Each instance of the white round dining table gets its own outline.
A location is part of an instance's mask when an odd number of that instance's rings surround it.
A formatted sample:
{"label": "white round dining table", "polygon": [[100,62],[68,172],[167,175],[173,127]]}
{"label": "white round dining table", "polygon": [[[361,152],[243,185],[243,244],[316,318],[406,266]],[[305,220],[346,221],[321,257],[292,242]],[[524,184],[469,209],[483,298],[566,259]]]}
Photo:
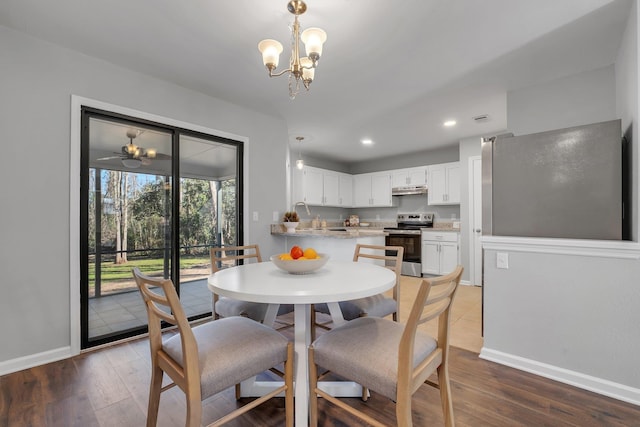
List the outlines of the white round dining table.
{"label": "white round dining table", "polygon": [[[308,348],[310,341],[311,322],[310,309],[311,304],[324,303],[328,304],[334,324],[340,324],[344,321],[338,302],[365,297],[385,292],[394,286],[396,279],[395,273],[381,265],[365,262],[349,262],[329,260],[326,265],[317,271],[306,274],[290,274],[279,269],[272,262],[266,262],[241,265],[221,270],[209,277],[208,284],[211,291],[219,295],[240,300],[270,304],[263,323],[273,325],[280,304],[294,304],[294,343],[296,359],[295,366],[295,426],[308,426],[309,379],[308,374]],[[345,390],[334,384],[327,384],[326,389],[337,395],[360,395],[361,389],[356,384]],[[258,386],[253,393],[260,394]]]}

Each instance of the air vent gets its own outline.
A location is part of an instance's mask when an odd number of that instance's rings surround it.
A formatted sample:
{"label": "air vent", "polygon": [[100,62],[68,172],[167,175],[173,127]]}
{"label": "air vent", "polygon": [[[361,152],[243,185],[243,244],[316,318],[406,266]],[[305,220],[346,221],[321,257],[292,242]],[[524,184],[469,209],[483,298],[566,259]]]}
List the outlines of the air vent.
{"label": "air vent", "polygon": [[473,120],[477,123],[482,123],[486,122],[490,120],[490,116],[487,114],[484,114],[480,115],[473,117]]}

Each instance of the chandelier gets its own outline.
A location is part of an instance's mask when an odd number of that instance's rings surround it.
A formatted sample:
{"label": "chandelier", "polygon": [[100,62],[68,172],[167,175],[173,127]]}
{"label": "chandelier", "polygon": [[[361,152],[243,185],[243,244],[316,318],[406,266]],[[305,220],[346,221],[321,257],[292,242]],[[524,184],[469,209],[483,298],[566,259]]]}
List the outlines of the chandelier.
{"label": "chandelier", "polygon": [[[319,28],[308,28],[300,34],[300,27],[298,16],[306,12],[307,7],[303,0],[290,0],[287,6],[288,11],[293,14],[295,18],[293,24],[291,38],[291,55],[289,68],[276,73],[280,54],[283,50],[282,44],[275,40],[271,39],[262,40],[258,45],[258,49],[262,54],[263,62],[269,73],[269,77],[277,77],[289,73],[289,96],[293,100],[299,91],[301,82],[307,91],[314,78],[315,69],[322,52],[322,47],[326,39],[326,32]],[[304,42],[307,56],[300,58],[299,41]]]}

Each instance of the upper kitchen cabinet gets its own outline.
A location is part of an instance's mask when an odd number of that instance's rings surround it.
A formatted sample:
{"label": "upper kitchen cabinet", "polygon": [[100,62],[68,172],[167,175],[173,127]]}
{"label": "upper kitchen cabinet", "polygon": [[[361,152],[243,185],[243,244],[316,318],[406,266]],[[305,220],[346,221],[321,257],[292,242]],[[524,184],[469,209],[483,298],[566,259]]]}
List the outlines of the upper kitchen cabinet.
{"label": "upper kitchen cabinet", "polygon": [[307,166],[300,170],[293,167],[293,201],[303,201],[309,205],[336,206],[351,207],[352,201],[352,181],[350,175],[328,170]]}
{"label": "upper kitchen cabinet", "polygon": [[425,185],[427,182],[427,166],[423,167],[411,168],[406,169],[392,170],[392,188],[396,188],[400,187]]}
{"label": "upper kitchen cabinet", "polygon": [[352,176],[348,174],[326,170],[323,170],[323,190],[324,195],[322,204],[326,206],[347,207],[351,207],[352,203],[353,183]]}
{"label": "upper kitchen cabinet", "polygon": [[443,205],[460,204],[460,167],[459,162],[453,162],[441,164],[431,165],[427,167],[428,187],[428,205]]}
{"label": "upper kitchen cabinet", "polygon": [[353,176],[349,174],[343,173],[338,173],[339,185],[339,193],[340,191],[339,200],[339,206],[350,207],[353,205]]}
{"label": "upper kitchen cabinet", "polygon": [[391,176],[391,172],[381,172],[379,173],[373,173],[354,175],[353,177],[354,183],[353,187],[354,191],[354,207],[387,207],[393,205],[392,195]]}

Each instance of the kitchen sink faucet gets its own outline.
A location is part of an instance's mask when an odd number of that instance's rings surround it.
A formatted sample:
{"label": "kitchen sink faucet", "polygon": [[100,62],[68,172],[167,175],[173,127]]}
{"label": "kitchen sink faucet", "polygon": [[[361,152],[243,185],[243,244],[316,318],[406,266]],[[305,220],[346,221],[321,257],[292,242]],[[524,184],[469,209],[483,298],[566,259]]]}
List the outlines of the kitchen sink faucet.
{"label": "kitchen sink faucet", "polygon": [[296,211],[297,206],[302,205],[304,206],[309,217],[311,217],[311,213],[309,208],[307,204],[305,202],[301,201],[296,203],[295,203],[292,208],[293,211]]}

